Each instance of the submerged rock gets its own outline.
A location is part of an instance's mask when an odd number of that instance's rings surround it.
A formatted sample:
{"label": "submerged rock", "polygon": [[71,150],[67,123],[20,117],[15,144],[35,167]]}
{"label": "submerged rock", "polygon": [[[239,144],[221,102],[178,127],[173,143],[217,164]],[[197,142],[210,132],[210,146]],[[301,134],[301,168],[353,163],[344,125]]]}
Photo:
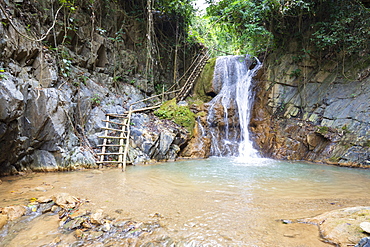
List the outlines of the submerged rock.
{"label": "submerged rock", "polygon": [[62,206],[65,208],[73,208],[79,201],[78,199],[72,196],[67,193],[62,193],[52,196],[52,199],[57,205]]}
{"label": "submerged rock", "polygon": [[13,221],[19,218],[24,215],[27,211],[26,207],[21,205],[17,205],[13,206],[9,206],[1,209],[1,211],[2,213],[7,215],[7,218],[11,221]]}

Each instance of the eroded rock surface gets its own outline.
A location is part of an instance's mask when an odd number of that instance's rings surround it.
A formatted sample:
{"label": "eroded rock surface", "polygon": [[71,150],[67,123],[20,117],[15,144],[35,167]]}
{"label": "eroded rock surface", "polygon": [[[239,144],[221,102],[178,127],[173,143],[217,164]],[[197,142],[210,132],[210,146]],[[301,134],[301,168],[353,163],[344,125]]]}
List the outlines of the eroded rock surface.
{"label": "eroded rock surface", "polygon": [[369,69],[369,60],[363,57],[354,62],[337,62],[329,60],[319,61],[308,54],[300,56],[298,51],[291,50],[282,55],[276,53],[264,61],[264,68],[260,73],[256,89],[257,93],[251,123],[251,129],[255,135],[254,139],[263,155],[279,159],[304,160],[340,165],[366,168],[370,167],[370,82],[369,74],[365,76],[360,76]]}

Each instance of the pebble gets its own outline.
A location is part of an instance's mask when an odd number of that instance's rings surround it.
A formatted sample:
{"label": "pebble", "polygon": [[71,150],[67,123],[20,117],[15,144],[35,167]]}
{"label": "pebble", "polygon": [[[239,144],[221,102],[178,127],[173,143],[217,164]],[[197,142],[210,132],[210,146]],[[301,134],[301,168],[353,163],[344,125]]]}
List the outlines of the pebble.
{"label": "pebble", "polygon": [[75,230],[74,234],[76,238],[81,238],[83,234],[83,231],[80,229],[76,229],[78,230]]}
{"label": "pebble", "polygon": [[103,172],[99,170],[93,170],[92,173],[95,174],[102,174]]}
{"label": "pebble", "polygon": [[293,234],[285,234],[282,236],[290,238],[294,238],[299,234],[295,233]]}
{"label": "pebble", "polygon": [[40,196],[42,197],[37,198],[37,202],[41,203],[45,203],[53,201],[52,200],[52,198],[50,197]]}
{"label": "pebble", "polygon": [[7,215],[1,214],[0,215],[0,229],[7,223],[8,219]]}
{"label": "pebble", "polygon": [[108,223],[105,223],[102,228],[103,231],[106,232],[110,231],[111,227],[112,226]]}
{"label": "pebble", "polygon": [[91,215],[90,219],[91,223],[96,224],[102,224],[103,216],[104,218],[103,211],[102,209],[98,209],[95,213]]}
{"label": "pebble", "polygon": [[2,212],[7,214],[8,219],[12,221],[19,218],[25,214],[26,212],[27,211],[25,206],[17,205],[13,205],[15,206],[9,206],[2,209]]}
{"label": "pebble", "polygon": [[34,190],[39,191],[43,191],[43,192],[47,191],[45,187],[35,187]]}
{"label": "pebble", "polygon": [[362,230],[368,233],[370,233],[370,222],[363,222],[359,224],[361,225],[360,226]]}

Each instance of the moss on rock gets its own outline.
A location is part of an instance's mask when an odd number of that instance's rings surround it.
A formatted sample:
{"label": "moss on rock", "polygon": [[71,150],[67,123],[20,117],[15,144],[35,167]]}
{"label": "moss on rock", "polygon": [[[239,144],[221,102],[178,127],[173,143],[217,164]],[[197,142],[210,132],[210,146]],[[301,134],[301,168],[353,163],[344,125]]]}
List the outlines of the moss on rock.
{"label": "moss on rock", "polygon": [[201,74],[196,81],[196,83],[194,89],[194,94],[195,98],[197,98],[203,101],[203,102],[207,102],[211,100],[212,98],[211,96],[207,95],[207,91],[208,93],[212,87],[212,83],[213,79],[214,69],[216,61],[216,58],[211,58],[207,63],[204,68]]}
{"label": "moss on rock", "polygon": [[195,125],[195,114],[190,110],[188,106],[181,106],[176,104],[176,100],[175,98],[173,99],[168,101],[163,104],[159,109],[154,112],[155,115],[163,119],[169,119],[173,121],[177,124],[185,128],[190,132],[191,134]]}

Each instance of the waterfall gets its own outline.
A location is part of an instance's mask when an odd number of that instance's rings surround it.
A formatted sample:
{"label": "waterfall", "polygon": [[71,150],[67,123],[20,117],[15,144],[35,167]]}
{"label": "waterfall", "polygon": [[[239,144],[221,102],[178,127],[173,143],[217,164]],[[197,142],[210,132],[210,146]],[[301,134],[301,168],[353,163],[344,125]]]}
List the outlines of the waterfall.
{"label": "waterfall", "polygon": [[248,127],[250,119],[250,115],[252,104],[253,95],[250,89],[251,88],[252,80],[258,70],[262,65],[257,58],[257,65],[250,69],[249,68],[254,61],[247,56],[223,56],[216,59],[213,83],[214,88],[217,94],[209,103],[209,110],[207,120],[211,142],[211,156],[228,156],[251,157],[253,158],[258,157],[257,152],[253,147],[251,141]]}

